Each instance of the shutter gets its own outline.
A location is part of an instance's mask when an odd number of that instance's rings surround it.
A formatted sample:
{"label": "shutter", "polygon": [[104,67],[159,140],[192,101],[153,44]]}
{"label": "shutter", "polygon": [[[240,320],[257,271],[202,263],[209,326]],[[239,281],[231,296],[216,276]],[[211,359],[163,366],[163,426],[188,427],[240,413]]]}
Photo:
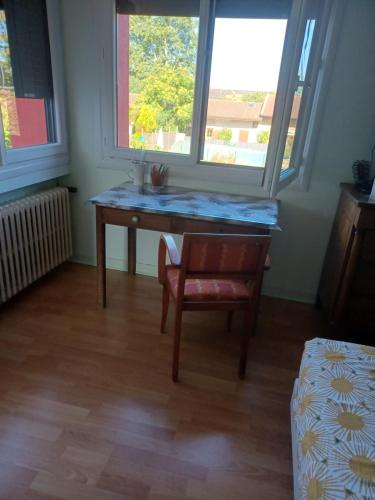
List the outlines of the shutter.
{"label": "shutter", "polygon": [[50,48],[49,43],[47,13],[45,0],[4,0],[4,4],[7,27],[15,94],[17,98],[53,98],[53,89]]}
{"label": "shutter", "polygon": [[221,18],[238,18],[261,19],[287,19],[290,15],[292,0],[216,0],[215,16]]}
{"label": "shutter", "polygon": [[116,0],[116,10],[118,14],[133,15],[163,16],[186,17],[199,17],[200,0],[191,0],[187,1],[177,0]]}

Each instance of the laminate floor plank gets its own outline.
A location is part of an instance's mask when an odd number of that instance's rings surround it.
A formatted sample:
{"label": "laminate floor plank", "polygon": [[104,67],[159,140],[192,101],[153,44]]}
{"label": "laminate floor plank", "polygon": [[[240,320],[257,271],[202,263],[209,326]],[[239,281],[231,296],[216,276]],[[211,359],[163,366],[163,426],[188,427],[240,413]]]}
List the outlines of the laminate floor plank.
{"label": "laminate floor plank", "polygon": [[247,376],[243,382],[237,378],[241,321],[240,315],[235,315],[232,332],[226,332],[225,313],[186,313],[183,318],[181,358],[181,382],[175,385],[170,379],[172,350],[173,304],[168,318],[166,335],[160,334],[161,290],[156,279],[142,276],[133,277],[118,271],[108,271],[108,306],[105,310],[96,307],[96,269],[68,262],[33,285],[0,308],[0,498],[7,500],[117,500],[239,500],[292,499],[292,476],[289,403],[305,340],[329,334],[320,315],[314,307],[300,303],[262,297],[256,337],[250,340]]}

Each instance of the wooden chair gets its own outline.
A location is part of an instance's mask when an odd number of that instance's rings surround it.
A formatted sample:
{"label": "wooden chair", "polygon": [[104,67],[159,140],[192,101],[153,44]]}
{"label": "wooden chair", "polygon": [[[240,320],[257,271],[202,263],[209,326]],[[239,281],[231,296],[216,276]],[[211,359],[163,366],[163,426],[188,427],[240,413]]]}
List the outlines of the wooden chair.
{"label": "wooden chair", "polygon": [[[161,332],[164,332],[168,311],[170,294],[176,307],[175,318],[172,378],[176,383],[178,376],[182,310],[221,310],[228,311],[228,331],[230,327],[234,311],[242,310],[246,313],[242,338],[239,368],[239,376],[242,380],[245,376],[249,336],[254,333],[258,309],[263,273],[264,269],[270,267],[268,253],[271,236],[246,235],[200,234],[184,233],[181,258],[172,235],[161,235],[159,247],[159,281],[163,286],[163,296],[161,326]],[[166,265],[166,253],[168,253],[170,265]]]}

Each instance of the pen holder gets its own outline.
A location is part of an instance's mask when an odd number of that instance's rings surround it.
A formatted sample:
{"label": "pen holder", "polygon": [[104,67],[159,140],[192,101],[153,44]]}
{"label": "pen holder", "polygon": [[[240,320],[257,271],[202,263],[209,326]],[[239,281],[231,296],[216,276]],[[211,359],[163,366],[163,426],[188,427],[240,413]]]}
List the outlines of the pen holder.
{"label": "pen holder", "polygon": [[151,168],[150,174],[151,182],[151,187],[154,192],[158,192],[162,191],[165,187],[167,178],[168,168],[164,165],[162,164],[158,165],[154,164]]}

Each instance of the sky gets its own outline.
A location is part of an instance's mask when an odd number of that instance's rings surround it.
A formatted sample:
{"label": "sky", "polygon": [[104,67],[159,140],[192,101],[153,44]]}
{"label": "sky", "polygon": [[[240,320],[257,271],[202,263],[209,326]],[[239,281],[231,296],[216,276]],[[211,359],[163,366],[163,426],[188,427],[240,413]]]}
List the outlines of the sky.
{"label": "sky", "polygon": [[215,32],[210,84],[210,88],[242,90],[276,91],[278,78],[286,28],[287,20],[259,19],[223,19],[217,18],[215,24]]}

